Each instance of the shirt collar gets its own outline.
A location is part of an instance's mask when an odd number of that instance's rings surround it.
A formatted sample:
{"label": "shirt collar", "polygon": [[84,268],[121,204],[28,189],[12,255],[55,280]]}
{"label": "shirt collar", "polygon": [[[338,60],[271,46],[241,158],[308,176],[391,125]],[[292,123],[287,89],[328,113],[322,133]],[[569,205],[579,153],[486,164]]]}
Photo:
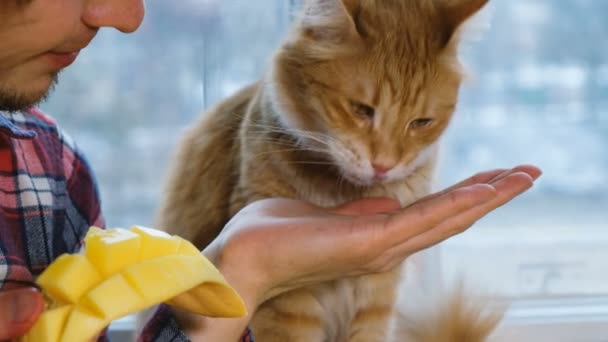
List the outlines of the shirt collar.
{"label": "shirt collar", "polygon": [[[10,114],[2,111],[0,111],[0,136],[16,139],[34,139],[37,135],[35,131],[22,128],[16,125],[14,122],[10,120]],[[25,112],[24,115],[28,115]]]}

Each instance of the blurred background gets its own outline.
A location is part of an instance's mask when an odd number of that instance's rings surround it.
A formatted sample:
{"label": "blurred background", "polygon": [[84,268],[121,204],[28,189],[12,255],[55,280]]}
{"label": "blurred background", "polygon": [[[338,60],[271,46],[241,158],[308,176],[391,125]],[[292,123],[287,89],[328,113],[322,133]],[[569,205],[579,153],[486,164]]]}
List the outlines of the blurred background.
{"label": "blurred background", "polygon": [[[598,327],[608,327],[608,264],[608,58],[608,0],[493,0],[480,17],[489,26],[462,47],[462,58],[472,76],[464,86],[458,111],[445,139],[438,185],[445,186],[481,170],[530,162],[543,167],[544,175],[532,191],[479,222],[474,229],[440,246],[437,276],[445,280],[464,272],[491,291],[516,300],[509,314],[511,323],[550,327],[543,337],[519,340],[544,341],[608,341],[607,330],[580,327],[602,321]],[[57,119],[86,153],[98,177],[107,226],[152,225],[171,154],[183,130],[204,110],[240,87],[259,78],[293,18],[298,1],[274,0],[183,0],[179,1],[147,0],[147,18],[139,31],[129,36],[108,30],[103,31],[72,68],[64,72],[53,97],[41,107]],[[558,337],[546,337],[559,331]]]}

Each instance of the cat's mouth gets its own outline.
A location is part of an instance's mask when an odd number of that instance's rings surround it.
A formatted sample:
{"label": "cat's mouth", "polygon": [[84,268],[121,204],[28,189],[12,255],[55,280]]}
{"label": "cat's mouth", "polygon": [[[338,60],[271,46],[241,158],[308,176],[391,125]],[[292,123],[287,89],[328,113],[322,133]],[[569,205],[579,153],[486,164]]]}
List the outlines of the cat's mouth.
{"label": "cat's mouth", "polygon": [[343,178],[351,183],[356,186],[365,188],[372,187],[376,185],[388,183],[393,182],[399,179],[393,175],[389,173],[382,174],[378,174],[364,170],[358,170],[348,169],[342,168],[342,174]]}
{"label": "cat's mouth", "polygon": [[373,167],[356,167],[352,166],[348,167],[344,166],[339,166],[343,179],[358,187],[367,188],[373,187],[378,185],[387,184],[403,181],[409,177],[417,173],[422,166],[418,159],[407,164],[402,163],[385,172],[376,172]]}
{"label": "cat's mouth", "polygon": [[379,182],[374,180],[364,179],[360,177],[357,177],[353,175],[349,174],[344,174],[343,176],[347,181],[356,186],[365,188],[370,187],[371,187]]}

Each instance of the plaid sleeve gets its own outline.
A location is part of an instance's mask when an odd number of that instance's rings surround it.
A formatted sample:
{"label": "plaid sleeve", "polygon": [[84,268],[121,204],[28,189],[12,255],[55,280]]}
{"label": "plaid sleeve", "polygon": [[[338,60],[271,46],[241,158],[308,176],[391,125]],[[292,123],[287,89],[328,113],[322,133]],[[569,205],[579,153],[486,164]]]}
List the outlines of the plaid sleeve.
{"label": "plaid sleeve", "polygon": [[[152,318],[147,323],[138,340],[138,342],[186,342],[190,340],[181,330],[175,319],[172,315],[168,306],[166,305],[160,305]],[[253,336],[250,329],[248,327],[243,334],[239,342],[254,342]]]}

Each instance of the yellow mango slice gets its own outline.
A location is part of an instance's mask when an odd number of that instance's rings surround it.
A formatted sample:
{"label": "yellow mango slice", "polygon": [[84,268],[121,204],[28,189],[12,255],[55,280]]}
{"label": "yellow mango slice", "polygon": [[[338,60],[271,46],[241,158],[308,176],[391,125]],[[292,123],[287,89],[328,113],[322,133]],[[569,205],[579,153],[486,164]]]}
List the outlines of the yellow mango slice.
{"label": "yellow mango slice", "polygon": [[149,228],[138,226],[133,226],[131,231],[139,235],[141,240],[139,259],[139,261],[143,261],[163,256],[175,254],[177,251],[183,239],[173,236],[161,231]]}
{"label": "yellow mango slice", "polygon": [[225,286],[225,282],[206,282],[189,291],[182,293],[168,301],[167,304],[171,305],[190,312],[209,317],[242,317],[247,314],[246,307],[235,290],[230,287]]}
{"label": "yellow mango slice", "polygon": [[177,251],[176,254],[181,255],[200,255],[201,251],[196,248],[191,242],[182,239]]}
{"label": "yellow mango slice", "polygon": [[52,342],[89,342],[98,336],[104,328],[108,325],[108,321],[100,318],[91,313],[81,309],[82,308],[75,308],[71,313],[67,321],[61,337],[57,340],[47,339],[39,341]]}
{"label": "yellow mango slice", "polygon": [[45,311],[35,326],[21,341],[72,342],[88,341],[96,336],[113,320],[163,302],[197,313],[217,317],[234,317],[246,315],[245,307],[240,297],[228,284],[216,268],[188,241],[149,228],[134,226],[130,231],[121,229],[103,230],[93,227],[86,236],[83,254],[62,255],[42,273],[37,282],[52,301],[52,310]]}
{"label": "yellow mango slice", "polygon": [[48,310],[42,313],[35,324],[30,330],[27,336],[27,341],[37,342],[38,341],[60,341],[61,335],[64,329],[64,326],[69,315],[73,307],[65,305],[54,309]]}
{"label": "yellow mango slice", "polygon": [[56,302],[63,303],[75,303],[85,293],[91,288],[101,282],[101,277],[94,266],[84,255],[74,254],[73,255],[65,254],[58,257],[45,271],[36,281],[45,291],[48,296]]}
{"label": "yellow mango slice", "polygon": [[120,271],[127,266],[132,264],[138,261],[140,248],[140,239],[139,235],[128,230],[120,229],[111,229],[107,230],[93,229],[85,236],[85,254],[90,261],[95,265],[103,277],[108,277]]}
{"label": "yellow mango slice", "polygon": [[[162,302],[168,300],[178,294],[188,290],[209,279],[218,279],[219,273],[213,270],[210,270],[202,258],[189,256],[174,255],[151,260],[147,262],[131,266],[123,272],[124,276],[138,293],[149,302]],[[155,283],[164,284],[164,286],[150,286],[151,283]]]}
{"label": "yellow mango slice", "polygon": [[[109,320],[128,315],[130,313],[141,310],[147,306],[144,299],[131,285],[125,278],[121,272],[107,279],[87,293],[76,305],[76,307],[93,313],[97,316],[105,320]],[[149,286],[154,283],[148,283]]]}

